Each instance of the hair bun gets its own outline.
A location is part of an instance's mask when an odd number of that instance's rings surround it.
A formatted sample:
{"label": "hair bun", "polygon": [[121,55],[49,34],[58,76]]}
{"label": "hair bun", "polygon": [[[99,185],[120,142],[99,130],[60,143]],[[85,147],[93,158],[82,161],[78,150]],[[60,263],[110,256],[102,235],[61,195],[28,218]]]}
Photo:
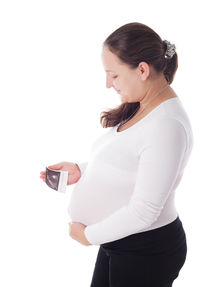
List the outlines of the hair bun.
{"label": "hair bun", "polygon": [[166,44],[167,48],[165,53],[164,56],[166,59],[171,59],[176,52],[176,47],[175,45],[170,43],[169,41],[165,40],[164,39],[163,43]]}

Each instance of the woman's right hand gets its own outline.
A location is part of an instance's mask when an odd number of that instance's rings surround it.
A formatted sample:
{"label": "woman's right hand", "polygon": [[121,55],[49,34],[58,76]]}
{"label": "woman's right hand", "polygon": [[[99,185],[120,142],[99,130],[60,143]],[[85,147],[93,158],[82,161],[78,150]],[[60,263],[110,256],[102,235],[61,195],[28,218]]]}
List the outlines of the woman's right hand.
{"label": "woman's right hand", "polygon": [[[48,168],[56,170],[63,170],[68,171],[68,178],[67,185],[70,185],[75,183],[79,180],[81,176],[81,172],[80,169],[76,163],[68,162],[61,162],[54,165],[51,165],[47,166]],[[46,171],[41,171],[40,174],[40,178],[44,181],[45,181]]]}

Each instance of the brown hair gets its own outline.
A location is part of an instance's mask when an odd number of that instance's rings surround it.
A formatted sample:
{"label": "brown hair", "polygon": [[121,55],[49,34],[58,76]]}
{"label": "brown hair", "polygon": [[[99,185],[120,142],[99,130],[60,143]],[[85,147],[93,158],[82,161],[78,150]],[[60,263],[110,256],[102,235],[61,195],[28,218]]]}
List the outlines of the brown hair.
{"label": "brown hair", "polygon": [[[144,24],[136,22],[132,22],[134,23],[129,23],[122,26],[109,35],[103,43],[103,46],[105,46],[113,53],[123,62],[127,64],[131,69],[135,69],[141,61],[143,61],[153,66],[156,72],[163,73],[168,83],[171,84],[174,78],[176,71],[178,67],[178,57],[176,52],[171,59],[164,57],[167,47],[167,45],[153,29]],[[118,124],[118,123],[122,123],[138,110],[140,106],[140,102],[134,102],[130,103],[124,103],[120,104],[117,108],[111,109],[107,111],[102,112],[103,114],[100,119],[100,121],[103,127],[112,127]]]}

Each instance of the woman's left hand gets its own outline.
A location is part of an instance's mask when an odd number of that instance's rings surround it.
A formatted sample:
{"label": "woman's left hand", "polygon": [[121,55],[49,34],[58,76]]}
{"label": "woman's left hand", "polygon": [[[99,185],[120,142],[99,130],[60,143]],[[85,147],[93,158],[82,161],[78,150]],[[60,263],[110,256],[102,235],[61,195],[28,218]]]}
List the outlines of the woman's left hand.
{"label": "woman's left hand", "polygon": [[78,222],[69,222],[69,234],[71,237],[79,242],[84,245],[92,245],[87,239],[84,233],[84,231],[86,227],[86,225],[84,225]]}

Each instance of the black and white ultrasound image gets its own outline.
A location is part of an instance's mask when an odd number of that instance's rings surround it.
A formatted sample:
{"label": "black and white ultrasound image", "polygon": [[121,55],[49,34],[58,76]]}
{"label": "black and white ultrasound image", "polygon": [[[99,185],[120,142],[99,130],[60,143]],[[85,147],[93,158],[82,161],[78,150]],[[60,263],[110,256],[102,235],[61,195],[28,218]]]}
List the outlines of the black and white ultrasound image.
{"label": "black and white ultrasound image", "polygon": [[46,172],[45,181],[47,185],[51,188],[55,190],[58,190],[59,183],[60,177],[60,173],[59,171],[51,170],[47,168],[46,167]]}

